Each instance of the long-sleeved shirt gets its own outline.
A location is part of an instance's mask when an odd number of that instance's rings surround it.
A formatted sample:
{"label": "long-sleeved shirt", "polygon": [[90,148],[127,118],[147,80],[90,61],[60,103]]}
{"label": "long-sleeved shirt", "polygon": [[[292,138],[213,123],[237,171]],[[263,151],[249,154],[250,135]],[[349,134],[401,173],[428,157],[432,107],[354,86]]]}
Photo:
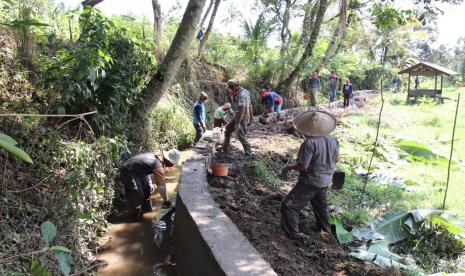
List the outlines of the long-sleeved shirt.
{"label": "long-sleeved shirt", "polygon": [[353,90],[352,84],[344,84],[342,88],[342,91],[344,95],[348,95],[352,94]]}

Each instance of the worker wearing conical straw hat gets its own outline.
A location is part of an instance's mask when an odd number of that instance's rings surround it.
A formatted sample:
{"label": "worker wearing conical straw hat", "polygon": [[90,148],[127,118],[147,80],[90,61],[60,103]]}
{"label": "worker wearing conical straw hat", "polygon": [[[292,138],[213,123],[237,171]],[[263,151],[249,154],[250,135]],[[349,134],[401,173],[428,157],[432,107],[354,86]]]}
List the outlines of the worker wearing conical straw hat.
{"label": "worker wearing conical straw hat", "polygon": [[300,147],[295,165],[284,167],[281,176],[285,178],[290,170],[295,170],[300,172],[297,183],[284,199],[281,205],[281,225],[284,232],[287,237],[294,240],[305,239],[305,235],[299,232],[299,213],[309,202],[312,206],[318,229],[324,232],[331,233],[331,228],[329,221],[328,205],[326,200],[328,187],[331,183],[335,164],[339,159],[339,144],[337,139],[333,136],[329,134],[336,128],[336,120],[334,116],[328,113],[321,111],[307,111],[296,116],[293,121],[294,127],[297,132],[306,136],[305,140]]}

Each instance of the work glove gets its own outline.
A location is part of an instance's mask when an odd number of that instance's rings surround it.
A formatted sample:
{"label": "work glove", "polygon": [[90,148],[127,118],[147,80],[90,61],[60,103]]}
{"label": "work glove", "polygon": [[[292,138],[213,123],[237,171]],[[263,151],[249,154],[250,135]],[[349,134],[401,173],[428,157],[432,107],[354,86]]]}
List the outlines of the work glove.
{"label": "work glove", "polygon": [[207,126],[203,125],[201,127],[205,133],[206,130],[206,127]]}
{"label": "work glove", "polygon": [[154,188],[153,184],[150,184],[149,186],[150,190],[150,194],[153,194],[155,191],[155,186]]}

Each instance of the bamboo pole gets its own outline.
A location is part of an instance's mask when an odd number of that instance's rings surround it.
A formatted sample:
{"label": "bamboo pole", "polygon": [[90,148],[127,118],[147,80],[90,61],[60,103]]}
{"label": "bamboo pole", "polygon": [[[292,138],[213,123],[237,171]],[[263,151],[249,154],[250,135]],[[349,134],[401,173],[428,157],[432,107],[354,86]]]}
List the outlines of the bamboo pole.
{"label": "bamboo pole", "polygon": [[368,181],[369,176],[372,166],[372,162],[376,152],[376,150],[378,143],[379,132],[381,121],[381,117],[384,105],[383,86],[383,76],[381,79],[381,90],[380,88],[381,96],[381,106],[378,117],[377,128],[375,139],[373,146],[373,149],[369,164],[367,171],[367,173],[364,184],[360,199],[360,203],[358,204],[362,204],[363,199]]}
{"label": "bamboo pole", "polygon": [[454,146],[454,141],[456,125],[458,112],[460,100],[460,92],[459,92],[457,100],[457,103],[455,115],[453,128],[451,146],[450,155],[448,165],[448,169],[447,176],[446,187],[443,202],[442,208],[444,211],[445,207],[446,199],[447,195],[450,177],[450,171],[452,159],[453,152]]}

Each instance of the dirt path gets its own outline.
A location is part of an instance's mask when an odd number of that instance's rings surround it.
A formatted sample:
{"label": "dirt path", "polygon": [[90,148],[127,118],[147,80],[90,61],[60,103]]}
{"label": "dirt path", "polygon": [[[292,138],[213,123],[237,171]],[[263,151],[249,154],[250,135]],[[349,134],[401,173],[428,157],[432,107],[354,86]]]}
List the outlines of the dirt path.
{"label": "dirt path", "polygon": [[[365,264],[349,257],[347,253],[350,251],[347,246],[342,246],[329,239],[322,238],[315,228],[315,222],[311,208],[307,206],[301,213],[300,230],[308,236],[308,240],[304,243],[295,243],[284,236],[280,228],[280,204],[286,193],[290,190],[297,180],[297,173],[290,173],[290,181],[281,181],[277,177],[284,165],[294,162],[299,147],[303,139],[288,133],[292,130],[291,117],[267,125],[255,124],[250,127],[248,137],[253,149],[253,159],[242,159],[242,148],[237,139],[233,139],[232,154],[228,155],[217,154],[215,162],[230,163],[230,174],[225,178],[209,176],[209,189],[220,206],[279,275],[398,275],[398,271],[389,271],[378,268],[371,264]],[[362,103],[357,109],[332,108],[331,113],[341,116],[352,111],[364,108]]]}
{"label": "dirt path", "polygon": [[[115,276],[119,275],[124,276],[154,275],[157,265],[163,263],[164,255],[154,244],[152,227],[153,221],[159,219],[162,213],[162,198],[156,193],[151,196],[153,207],[152,212],[144,214],[144,218],[143,222],[133,222],[128,218],[123,216],[116,219],[109,224],[108,230],[107,234],[100,239],[99,243],[106,249],[98,255],[98,259],[108,264],[99,270],[97,275],[108,276]],[[172,195],[177,188],[181,169],[181,164],[168,171],[166,178],[168,194]],[[163,266],[164,272],[168,275],[176,275],[176,267],[171,267]],[[191,155],[191,151],[185,151],[181,153],[181,163]]]}

